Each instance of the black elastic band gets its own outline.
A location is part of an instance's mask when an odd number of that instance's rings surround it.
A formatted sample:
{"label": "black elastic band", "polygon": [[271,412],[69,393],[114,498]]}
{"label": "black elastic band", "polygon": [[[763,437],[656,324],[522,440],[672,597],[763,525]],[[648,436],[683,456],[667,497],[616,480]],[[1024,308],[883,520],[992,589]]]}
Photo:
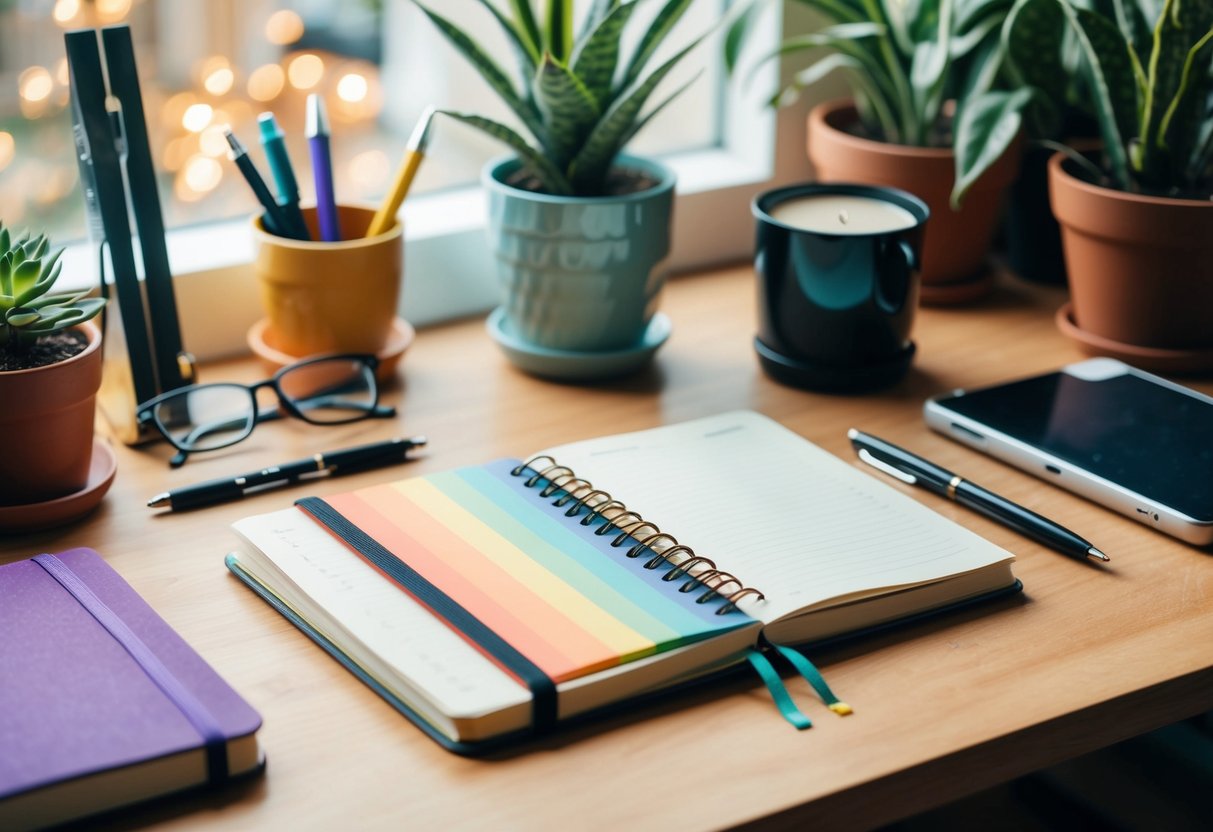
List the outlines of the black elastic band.
{"label": "black elastic band", "polygon": [[432,611],[500,662],[526,684],[532,696],[532,729],[536,732],[549,731],[557,722],[557,695],[555,683],[542,670],[485,624],[321,499],[309,496],[295,503],[330,530],[369,562],[378,568]]}

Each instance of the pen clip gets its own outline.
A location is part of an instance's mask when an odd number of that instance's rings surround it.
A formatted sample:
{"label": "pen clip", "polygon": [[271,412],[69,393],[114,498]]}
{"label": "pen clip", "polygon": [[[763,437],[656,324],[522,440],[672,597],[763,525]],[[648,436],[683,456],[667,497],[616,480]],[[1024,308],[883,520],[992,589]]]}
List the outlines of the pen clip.
{"label": "pen clip", "polygon": [[875,457],[869,450],[861,448],[858,451],[859,458],[866,463],[910,485],[916,485],[918,481],[916,477],[909,473],[899,469],[886,462]]}

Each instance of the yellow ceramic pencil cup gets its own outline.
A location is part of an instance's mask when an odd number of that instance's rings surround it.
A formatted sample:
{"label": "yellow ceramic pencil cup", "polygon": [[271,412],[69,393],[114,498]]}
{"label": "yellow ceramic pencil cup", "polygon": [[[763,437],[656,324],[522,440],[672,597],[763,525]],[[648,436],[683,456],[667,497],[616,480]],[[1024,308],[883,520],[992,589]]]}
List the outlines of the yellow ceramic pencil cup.
{"label": "yellow ceramic pencil cup", "polygon": [[342,242],[314,242],[319,239],[315,208],[302,209],[313,241],[301,241],[268,234],[258,216],[253,220],[255,248],[254,269],[259,285],[261,299],[277,349],[296,357],[332,352],[355,352],[377,354],[385,347],[392,333],[403,276],[403,228],[398,221],[386,232],[370,239],[363,237],[375,212],[372,208],[338,206]]}

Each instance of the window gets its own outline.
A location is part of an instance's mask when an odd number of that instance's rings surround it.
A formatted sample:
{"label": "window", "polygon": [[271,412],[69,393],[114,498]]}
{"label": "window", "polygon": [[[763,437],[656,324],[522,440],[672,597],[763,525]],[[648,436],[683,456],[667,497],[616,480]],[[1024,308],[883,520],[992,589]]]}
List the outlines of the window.
{"label": "window", "polygon": [[[257,143],[256,115],[272,109],[285,130],[305,201],[312,193],[303,128],[304,101],[311,91],[324,94],[333,126],[334,168],[339,199],[374,204],[380,198],[418,113],[427,103],[494,114],[500,106],[488,88],[407,0],[72,0],[0,0],[0,26],[7,35],[0,45],[0,216],[8,224],[47,230],[59,242],[85,238],[85,216],[72,147],[63,30],[128,22],[132,29],[167,226],[174,272],[180,277],[240,265],[252,255],[246,221],[256,203],[228,159],[221,128],[230,123],[267,175]],[[669,90],[699,72],[697,81],[637,138],[631,151],[662,155],[680,171],[673,264],[676,268],[745,257],[753,239],[747,202],[770,179],[799,175],[804,165],[796,115],[782,114],[778,148],[775,116],[760,106],[772,83],[745,86],[722,77],[718,40],[703,44],[666,83]],[[488,308],[497,292],[482,237],[483,209],[475,183],[483,162],[504,149],[462,124],[438,124],[405,213],[409,237],[404,307],[415,322]],[[432,4],[444,14],[474,28],[494,55],[509,54],[493,21],[476,2]],[[697,0],[680,25],[679,38],[691,38],[720,20],[728,0]],[[232,273],[223,292],[210,277],[207,295],[242,292],[256,314],[256,296]],[[775,9],[765,17],[758,39],[774,46],[781,18]],[[72,261],[92,274],[92,259],[84,248]]]}

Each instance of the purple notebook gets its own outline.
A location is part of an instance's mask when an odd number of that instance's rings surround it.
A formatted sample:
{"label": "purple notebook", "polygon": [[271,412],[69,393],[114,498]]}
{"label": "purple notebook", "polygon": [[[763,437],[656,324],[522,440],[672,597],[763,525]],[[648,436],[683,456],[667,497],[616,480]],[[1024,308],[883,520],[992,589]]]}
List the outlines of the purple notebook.
{"label": "purple notebook", "polygon": [[24,828],[56,823],[151,797],[260,770],[263,759],[255,736],[261,717],[92,550],[81,548],[0,566],[0,828]]}

